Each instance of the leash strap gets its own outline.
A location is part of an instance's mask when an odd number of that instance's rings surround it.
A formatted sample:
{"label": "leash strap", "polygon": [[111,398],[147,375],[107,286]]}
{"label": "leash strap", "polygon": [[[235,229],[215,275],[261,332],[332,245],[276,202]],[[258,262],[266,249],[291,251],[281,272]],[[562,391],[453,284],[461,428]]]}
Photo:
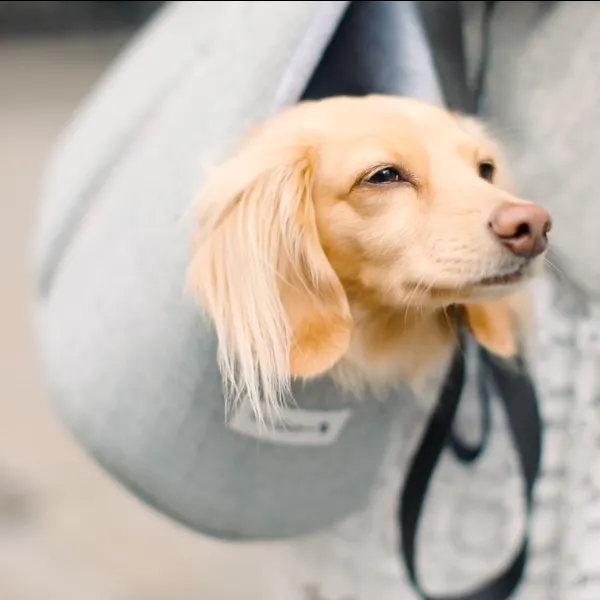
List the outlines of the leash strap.
{"label": "leash strap", "polygon": [[478,588],[465,594],[436,596],[429,595],[424,591],[417,575],[416,560],[416,549],[419,524],[429,485],[442,453],[449,446],[460,460],[471,463],[480,453],[487,438],[485,430],[480,444],[471,448],[463,445],[451,431],[465,383],[464,332],[440,394],[438,403],[430,418],[420,445],[415,455],[402,492],[397,518],[401,527],[401,549],[411,582],[422,600],[508,600],[520,583],[526,564],[533,507],[533,491],[539,468],[541,452],[541,421],[535,389],[522,361],[516,367],[508,365],[478,346],[479,370],[479,391],[488,416],[483,418],[490,420],[491,387],[503,404],[525,482],[526,522],[525,531],[519,549],[507,568],[487,581]]}

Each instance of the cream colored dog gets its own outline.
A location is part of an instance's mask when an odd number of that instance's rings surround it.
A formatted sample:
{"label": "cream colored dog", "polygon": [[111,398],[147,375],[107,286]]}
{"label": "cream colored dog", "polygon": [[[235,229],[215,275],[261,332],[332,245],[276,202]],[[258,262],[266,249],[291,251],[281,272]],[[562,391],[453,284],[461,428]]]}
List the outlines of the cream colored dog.
{"label": "cream colored dog", "polygon": [[[361,390],[384,391],[404,380],[425,394],[422,384],[432,372],[447,363],[455,343],[456,323],[448,309],[458,306],[476,339],[493,352],[508,358],[516,352],[520,328],[528,319],[523,287],[543,263],[551,221],[544,208],[513,196],[500,151],[478,122],[411,99],[379,96],[357,98],[341,97],[299,104],[257,128],[226,163],[211,172],[198,201],[198,225],[188,282],[215,325],[219,341],[219,360],[230,399],[248,398],[259,418],[273,412],[285,399],[292,377],[308,378],[326,373],[359,397]],[[320,573],[334,557],[335,527],[305,552],[318,555]],[[320,574],[307,575],[299,597],[321,600]],[[384,600],[376,591],[358,595],[351,585],[338,592],[362,600]],[[356,531],[351,552],[361,553],[361,532]],[[387,525],[376,514],[366,522]],[[365,511],[378,512],[381,498]],[[286,600],[299,589],[276,596]],[[398,491],[389,488],[390,506]]]}
{"label": "cream colored dog", "polygon": [[[279,403],[292,377],[310,377],[328,372],[344,386],[352,388],[391,386],[400,378],[414,382],[446,358],[453,345],[453,324],[446,309],[459,304],[475,337],[492,351],[508,357],[517,349],[512,317],[518,292],[542,264],[551,218],[542,207],[512,196],[506,169],[497,147],[477,122],[412,99],[382,96],[358,98],[340,97],[297,105],[264,124],[250,135],[231,159],[211,173],[198,201],[198,231],[189,273],[190,284],[213,321],[218,335],[223,376],[231,391],[249,398],[258,413]],[[516,317],[523,317],[524,305],[519,301]]]}

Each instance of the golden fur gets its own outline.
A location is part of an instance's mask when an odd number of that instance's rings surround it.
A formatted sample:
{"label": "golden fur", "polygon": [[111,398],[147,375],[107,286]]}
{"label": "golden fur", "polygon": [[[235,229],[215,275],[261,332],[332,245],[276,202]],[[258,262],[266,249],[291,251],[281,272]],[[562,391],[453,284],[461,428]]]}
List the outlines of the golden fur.
{"label": "golden fur", "polygon": [[[293,377],[313,377],[328,372],[339,383],[358,392],[366,385],[383,389],[403,379],[414,383],[449,356],[455,339],[455,325],[447,308],[459,305],[474,336],[492,351],[507,357],[515,353],[517,343],[514,318],[526,315],[521,284],[534,274],[543,257],[524,263],[490,235],[487,225],[491,211],[502,203],[526,202],[513,196],[501,154],[482,126],[476,121],[412,99],[383,96],[359,98],[339,97],[296,105],[256,128],[227,162],[211,171],[197,202],[198,223],[187,281],[215,325],[219,343],[219,360],[229,399],[247,397],[260,417],[279,407]],[[365,178],[385,166],[399,167],[407,180],[382,186],[365,182]],[[525,268],[519,285],[482,285],[482,279],[519,269]],[[481,162],[493,161],[497,170],[492,184],[482,178],[478,170]]]}

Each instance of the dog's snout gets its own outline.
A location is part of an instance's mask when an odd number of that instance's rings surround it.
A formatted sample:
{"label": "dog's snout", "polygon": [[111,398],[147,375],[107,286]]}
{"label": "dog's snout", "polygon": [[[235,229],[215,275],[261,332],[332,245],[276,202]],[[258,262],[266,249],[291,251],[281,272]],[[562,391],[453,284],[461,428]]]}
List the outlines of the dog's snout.
{"label": "dog's snout", "polygon": [[547,247],[547,233],[551,230],[552,222],[550,214],[541,206],[533,204],[519,204],[505,203],[496,208],[492,214],[489,223],[490,229],[504,246],[517,256],[525,258],[533,258],[544,252]]}

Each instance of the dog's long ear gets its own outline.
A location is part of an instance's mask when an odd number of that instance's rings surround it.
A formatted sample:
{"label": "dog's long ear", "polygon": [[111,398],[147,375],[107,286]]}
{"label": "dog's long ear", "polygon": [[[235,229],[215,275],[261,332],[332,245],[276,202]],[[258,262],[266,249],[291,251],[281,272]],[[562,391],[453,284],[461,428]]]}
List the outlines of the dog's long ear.
{"label": "dog's long ear", "polygon": [[265,410],[276,409],[293,376],[313,377],[332,367],[348,347],[352,326],[348,302],[342,286],[327,258],[320,243],[311,191],[313,170],[309,150],[296,148],[276,153],[259,155],[243,152],[212,172],[199,200],[199,221],[193,255],[188,272],[188,282],[215,325],[219,340],[219,359],[224,380],[235,397],[248,396],[258,416]]}
{"label": "dog's long ear", "polygon": [[528,297],[524,292],[520,294],[496,301],[464,304],[461,308],[467,325],[472,335],[481,345],[494,354],[507,358],[515,357],[521,349],[527,349],[529,343],[528,336],[530,325],[530,309]]}

